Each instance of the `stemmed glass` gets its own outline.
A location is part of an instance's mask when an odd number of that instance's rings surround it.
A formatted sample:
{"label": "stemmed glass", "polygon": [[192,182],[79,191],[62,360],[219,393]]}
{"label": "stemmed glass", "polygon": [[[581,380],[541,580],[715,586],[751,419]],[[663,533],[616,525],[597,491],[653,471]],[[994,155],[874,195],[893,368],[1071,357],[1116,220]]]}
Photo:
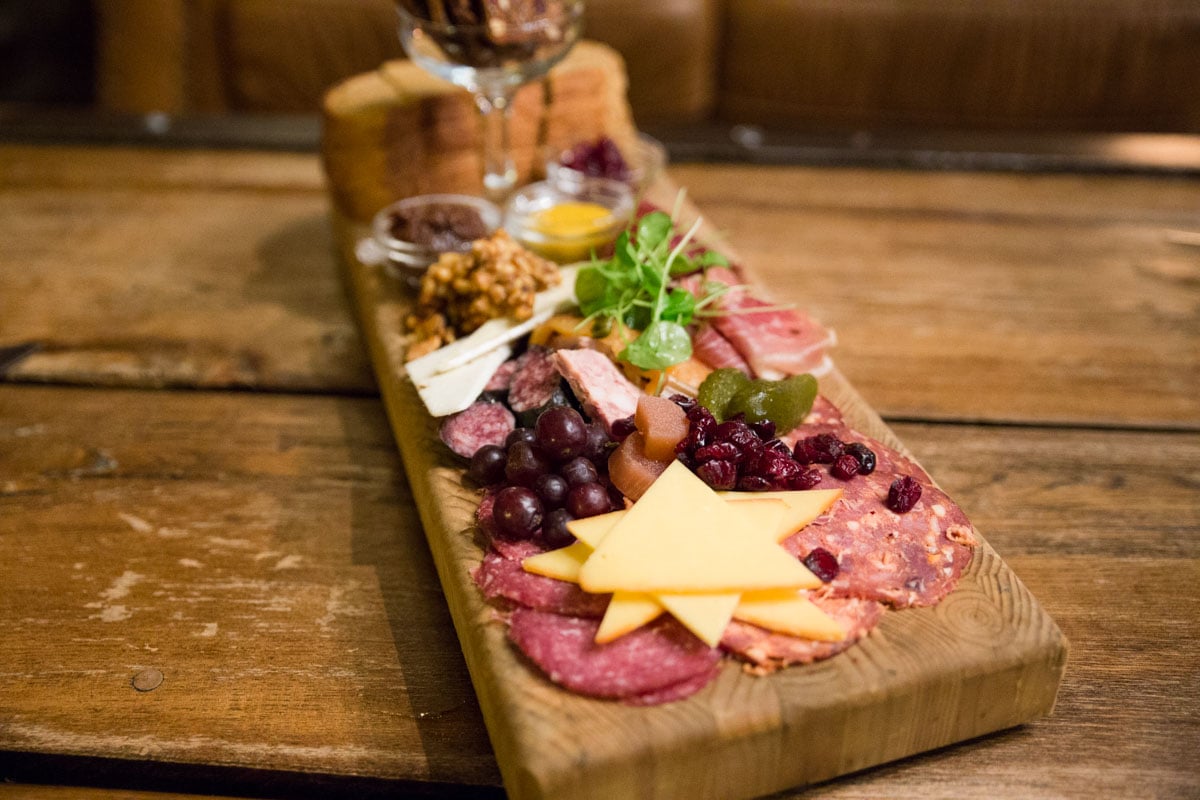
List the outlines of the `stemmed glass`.
{"label": "stemmed glass", "polygon": [[483,186],[490,199],[503,200],[515,186],[517,177],[510,146],[509,126],[513,96],[521,85],[543,74],[567,54],[580,34],[584,0],[484,0],[477,2],[438,0],[398,0],[400,41],[410,58],[422,68],[472,92],[483,124]]}

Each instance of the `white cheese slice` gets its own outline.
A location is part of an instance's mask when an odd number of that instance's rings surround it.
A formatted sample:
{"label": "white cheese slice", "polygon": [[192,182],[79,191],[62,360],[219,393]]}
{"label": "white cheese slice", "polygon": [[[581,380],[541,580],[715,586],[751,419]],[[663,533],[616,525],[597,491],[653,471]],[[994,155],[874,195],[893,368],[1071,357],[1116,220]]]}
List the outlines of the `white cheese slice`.
{"label": "white cheese slice", "polygon": [[470,406],[484,389],[496,369],[512,355],[511,345],[504,344],[453,370],[425,377],[419,381],[414,379],[419,396],[431,415],[436,418],[459,412]]}
{"label": "white cheese slice", "polygon": [[520,323],[507,318],[492,319],[472,333],[430,353],[405,364],[405,370],[430,414],[439,417],[462,411],[474,402],[497,367],[512,355],[511,342],[538,326],[556,313],[564,311],[575,304],[574,285],[578,265],[561,268],[562,283],[536,295],[532,317]]}

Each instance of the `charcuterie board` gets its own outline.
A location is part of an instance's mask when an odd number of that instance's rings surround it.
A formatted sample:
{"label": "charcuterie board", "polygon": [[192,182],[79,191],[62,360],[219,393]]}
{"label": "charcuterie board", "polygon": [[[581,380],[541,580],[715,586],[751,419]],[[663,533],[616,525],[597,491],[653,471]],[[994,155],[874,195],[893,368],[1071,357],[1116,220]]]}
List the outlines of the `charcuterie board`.
{"label": "charcuterie board", "polygon": [[[847,773],[1020,724],[1051,712],[1066,659],[1066,642],[1055,624],[998,555],[981,539],[956,589],[935,606],[887,612],[869,636],[834,658],[757,677],[728,659],[714,680],[689,698],[649,708],[574,695],[544,678],[509,641],[506,628],[470,576],[485,555],[474,522],[481,492],[464,479],[463,462],[442,444],[437,427],[405,372],[403,321],[413,302],[410,291],[380,268],[359,262],[355,246],[369,231],[361,216],[379,200],[356,202],[355,181],[330,168],[334,226],[347,281],[438,573],[509,796],[516,798],[750,798]],[[835,369],[821,379],[821,393],[839,407],[851,427],[902,452],[902,444]],[[646,193],[650,202],[669,208],[677,188],[662,177]],[[753,264],[741,265],[753,283]],[[699,211],[685,206],[683,215],[695,217]]]}
{"label": "charcuterie board", "polygon": [[[983,541],[956,590],[935,607],[889,612],[871,635],[843,654],[822,662],[756,678],[729,662],[713,683],[692,698],[649,709],[572,695],[544,679],[524,662],[469,575],[484,554],[472,529],[480,492],[463,481],[461,462],[440,443],[437,422],[429,416],[404,372],[402,322],[410,298],[405,290],[377,268],[359,263],[353,245],[367,228],[340,217],[335,226],[347,276],[391,423],[509,795],[515,798],[753,797],[832,777],[1013,726],[1051,713],[1065,661],[1066,643],[1054,622],[993,550]],[[901,444],[837,371],[822,379],[822,388],[858,430],[896,447]],[[664,182],[655,189],[669,195],[673,188]]]}

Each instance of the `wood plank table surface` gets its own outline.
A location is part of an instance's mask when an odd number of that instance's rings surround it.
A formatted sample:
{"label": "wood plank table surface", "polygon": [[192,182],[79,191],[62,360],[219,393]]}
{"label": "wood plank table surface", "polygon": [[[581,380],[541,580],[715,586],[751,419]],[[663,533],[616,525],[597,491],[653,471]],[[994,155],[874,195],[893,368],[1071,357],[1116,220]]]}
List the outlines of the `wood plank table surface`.
{"label": "wood plank table surface", "polygon": [[[39,348],[0,376],[0,798],[90,798],[360,796],[502,796],[496,764],[339,273],[319,159],[304,153],[0,144],[0,347],[38,342]],[[1011,730],[781,796],[933,798],[1196,797],[1200,790],[1200,183],[1195,177],[1020,174],[698,164],[673,166],[669,172],[782,300],[800,303],[839,332],[838,367],[955,499],[1062,628],[1072,648],[1054,716]]]}

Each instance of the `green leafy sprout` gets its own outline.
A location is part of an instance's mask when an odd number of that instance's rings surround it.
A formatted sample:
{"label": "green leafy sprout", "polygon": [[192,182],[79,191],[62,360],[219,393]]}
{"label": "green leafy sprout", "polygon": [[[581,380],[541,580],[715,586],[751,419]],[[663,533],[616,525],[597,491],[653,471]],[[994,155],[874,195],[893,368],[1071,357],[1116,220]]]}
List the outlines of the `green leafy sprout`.
{"label": "green leafy sprout", "polygon": [[[613,257],[606,261],[595,260],[577,274],[575,292],[585,318],[581,327],[591,324],[594,332],[604,335],[615,325],[627,343],[618,358],[645,370],[662,370],[687,360],[692,354],[691,338],[686,328],[695,318],[716,315],[721,312],[708,308],[730,288],[725,283],[702,281],[700,297],[687,290],[669,285],[673,278],[694,273],[711,266],[728,266],[728,260],[719,253],[707,249],[693,258],[685,252],[702,223],[699,218],[674,246],[675,224],[671,216],[659,210],[642,216],[633,229],[624,231],[616,241]],[[627,329],[640,330],[640,335],[631,341]]]}

